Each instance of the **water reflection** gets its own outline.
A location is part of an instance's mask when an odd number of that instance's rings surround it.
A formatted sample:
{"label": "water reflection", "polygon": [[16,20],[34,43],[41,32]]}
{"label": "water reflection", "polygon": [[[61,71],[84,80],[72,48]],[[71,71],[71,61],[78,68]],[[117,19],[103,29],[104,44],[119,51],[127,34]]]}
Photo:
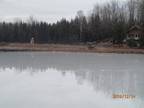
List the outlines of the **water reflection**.
{"label": "water reflection", "polygon": [[20,52],[16,53],[12,52],[14,53],[0,53],[0,72],[10,71],[14,70],[12,71],[19,73],[27,72],[32,76],[41,72],[48,72],[48,70],[55,70],[61,73],[64,77],[68,74],[74,75],[76,80],[79,85],[83,85],[86,81],[90,87],[91,85],[95,91],[96,92],[102,92],[110,97],[115,93],[122,93],[135,95],[137,98],[143,100],[144,96],[144,77],[143,79],[144,73],[143,69],[144,63],[144,56],[142,55],[130,55],[108,54],[92,54],[86,53],[88,54],[70,53],[52,53],[40,52],[42,53],[37,52],[33,53],[29,52],[25,53]]}

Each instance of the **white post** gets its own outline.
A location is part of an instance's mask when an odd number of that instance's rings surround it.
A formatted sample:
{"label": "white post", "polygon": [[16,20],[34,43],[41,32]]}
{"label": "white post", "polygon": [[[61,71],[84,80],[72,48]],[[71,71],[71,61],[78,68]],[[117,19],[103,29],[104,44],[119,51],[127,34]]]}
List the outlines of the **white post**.
{"label": "white post", "polygon": [[30,43],[32,46],[34,43],[34,37],[32,37]]}

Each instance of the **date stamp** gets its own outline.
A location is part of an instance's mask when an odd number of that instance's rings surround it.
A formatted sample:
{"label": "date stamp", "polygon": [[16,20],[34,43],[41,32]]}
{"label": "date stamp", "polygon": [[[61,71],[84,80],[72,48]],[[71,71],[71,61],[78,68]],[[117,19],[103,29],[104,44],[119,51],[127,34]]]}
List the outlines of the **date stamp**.
{"label": "date stamp", "polygon": [[119,99],[132,100],[136,98],[136,96],[135,95],[123,94],[113,94],[112,97],[114,99]]}

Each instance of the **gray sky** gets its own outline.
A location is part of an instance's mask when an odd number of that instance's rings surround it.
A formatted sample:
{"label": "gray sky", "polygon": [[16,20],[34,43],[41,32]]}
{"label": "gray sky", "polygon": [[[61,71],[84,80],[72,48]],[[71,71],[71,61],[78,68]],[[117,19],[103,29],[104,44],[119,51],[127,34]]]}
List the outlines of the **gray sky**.
{"label": "gray sky", "polygon": [[37,20],[41,20],[49,22],[57,22],[55,21],[62,19],[60,18],[65,18],[69,19],[73,18],[76,14],[78,10],[82,10],[86,13],[91,10],[96,3],[102,3],[109,0],[0,0],[0,18],[1,22],[3,20],[9,21],[18,20],[18,18],[26,19],[30,16],[32,16],[36,17]]}

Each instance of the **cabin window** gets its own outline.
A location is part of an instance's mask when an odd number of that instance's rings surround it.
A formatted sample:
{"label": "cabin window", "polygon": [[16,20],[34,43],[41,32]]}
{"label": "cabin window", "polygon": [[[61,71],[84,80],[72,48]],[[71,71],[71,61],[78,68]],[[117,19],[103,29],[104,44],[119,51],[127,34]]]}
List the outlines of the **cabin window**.
{"label": "cabin window", "polygon": [[134,34],[131,34],[132,39],[134,36]]}

